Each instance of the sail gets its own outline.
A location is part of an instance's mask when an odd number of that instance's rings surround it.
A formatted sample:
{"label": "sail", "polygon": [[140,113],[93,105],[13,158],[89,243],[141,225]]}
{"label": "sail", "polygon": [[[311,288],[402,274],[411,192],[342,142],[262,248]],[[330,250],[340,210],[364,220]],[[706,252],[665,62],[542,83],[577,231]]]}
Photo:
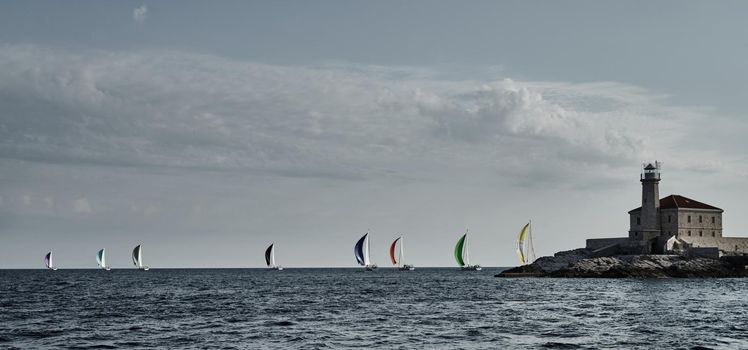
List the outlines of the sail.
{"label": "sail", "polygon": [[367,232],[364,247],[364,256],[363,254],[364,260],[364,265],[367,266],[373,265],[371,264],[370,253],[370,240]]}
{"label": "sail", "polygon": [[139,268],[143,267],[142,266],[142,262],[141,257],[142,259],[141,245],[137,245],[134,249],[132,253],[132,257],[134,265]]}
{"label": "sail", "polygon": [[521,264],[527,264],[527,252],[525,248],[525,243],[528,237],[529,229],[529,223],[522,228],[519,234],[518,239],[518,245],[517,254]]}
{"label": "sail", "polygon": [[458,241],[455,247],[454,253],[455,257],[456,260],[459,266],[463,266],[466,265],[463,259],[463,250],[467,234],[464,234]]}
{"label": "sail", "polygon": [[391,246],[389,251],[391,260],[393,266],[397,266],[397,260],[395,256],[395,250],[397,243],[401,238],[402,237],[398,237],[397,239],[392,242]]}
{"label": "sail", "polygon": [[368,235],[368,233],[363,236],[359,240],[354,247],[354,253],[358,264],[364,266],[367,264],[365,258],[364,246],[366,242],[365,242]]}
{"label": "sail", "polygon": [[270,267],[274,265],[274,260],[273,262],[272,256],[274,245],[275,244],[272,244],[266,249],[265,254],[265,258],[267,266]]}
{"label": "sail", "polygon": [[97,252],[96,259],[98,265],[103,268],[105,267],[104,256],[104,249],[102,249]]}
{"label": "sail", "polygon": [[52,264],[52,253],[51,251],[46,254],[44,259],[45,265],[47,268],[51,269],[53,265]]}
{"label": "sail", "polygon": [[532,239],[532,229],[531,222],[528,222],[522,229],[519,234],[518,239],[518,243],[517,254],[521,264],[525,265],[534,262],[535,258],[535,254]]}

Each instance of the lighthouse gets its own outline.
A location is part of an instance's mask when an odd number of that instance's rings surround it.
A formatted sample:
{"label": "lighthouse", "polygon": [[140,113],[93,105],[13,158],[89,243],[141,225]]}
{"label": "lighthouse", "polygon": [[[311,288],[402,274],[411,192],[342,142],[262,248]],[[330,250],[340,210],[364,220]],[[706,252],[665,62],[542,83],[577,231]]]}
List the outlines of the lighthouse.
{"label": "lighthouse", "polygon": [[660,175],[660,162],[655,162],[654,164],[650,163],[644,166],[640,178],[642,185],[642,202],[640,218],[641,218],[640,234],[636,238],[643,241],[647,241],[661,236],[660,205],[659,189]]}

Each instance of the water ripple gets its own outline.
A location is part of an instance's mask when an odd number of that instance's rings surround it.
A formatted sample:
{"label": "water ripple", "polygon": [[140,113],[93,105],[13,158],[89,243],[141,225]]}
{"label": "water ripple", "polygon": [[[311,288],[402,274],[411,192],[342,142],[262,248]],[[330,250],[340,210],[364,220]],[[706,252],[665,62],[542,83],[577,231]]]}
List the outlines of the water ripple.
{"label": "water ripple", "polygon": [[146,273],[127,270],[61,270],[57,271],[19,270],[0,271],[0,348],[21,348],[111,349],[116,348],[310,349],[345,348],[402,349],[422,348],[461,349],[527,348],[535,349],[662,348],[702,349],[717,348],[748,348],[748,328],[743,320],[748,303],[744,279],[626,280],[596,279],[493,279],[495,271],[461,272],[454,269],[420,269],[409,273],[386,269],[374,272],[349,269],[288,269],[284,271],[228,270],[152,270]]}

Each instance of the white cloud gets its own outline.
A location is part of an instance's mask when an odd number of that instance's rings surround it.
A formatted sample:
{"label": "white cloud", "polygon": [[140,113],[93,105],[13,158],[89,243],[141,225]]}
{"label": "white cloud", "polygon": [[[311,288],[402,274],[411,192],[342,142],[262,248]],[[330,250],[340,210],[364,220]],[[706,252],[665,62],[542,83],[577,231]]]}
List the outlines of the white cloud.
{"label": "white cloud", "polygon": [[133,10],[133,20],[137,23],[142,24],[140,23],[144,23],[147,18],[148,10],[146,5],[144,4],[143,4]]}
{"label": "white cloud", "polygon": [[[404,178],[446,178],[467,169],[493,178],[504,175],[530,185],[589,183],[590,178],[617,177],[616,172],[606,171],[656,157],[663,159],[690,147],[678,138],[700,127],[699,112],[667,105],[664,96],[636,87],[611,82],[583,84],[534,81],[443,81],[421,69],[412,78],[399,67],[390,71],[382,67],[289,67],[235,61],[213,56],[180,52],[158,51],[130,53],[98,51],[74,52],[31,46],[0,46],[0,95],[6,99],[0,118],[0,156],[26,160],[114,165],[251,171],[274,175],[357,179],[396,176]],[[701,159],[712,156],[702,150]]]}

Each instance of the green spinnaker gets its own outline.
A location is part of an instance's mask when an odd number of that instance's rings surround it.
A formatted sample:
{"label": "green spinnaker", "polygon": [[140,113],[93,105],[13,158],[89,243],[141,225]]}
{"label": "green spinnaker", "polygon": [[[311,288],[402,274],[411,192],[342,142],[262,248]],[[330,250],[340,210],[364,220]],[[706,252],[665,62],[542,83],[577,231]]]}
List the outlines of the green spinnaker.
{"label": "green spinnaker", "polygon": [[454,252],[455,258],[459,266],[461,267],[465,265],[462,255],[464,243],[467,234],[464,234],[458,241]]}

